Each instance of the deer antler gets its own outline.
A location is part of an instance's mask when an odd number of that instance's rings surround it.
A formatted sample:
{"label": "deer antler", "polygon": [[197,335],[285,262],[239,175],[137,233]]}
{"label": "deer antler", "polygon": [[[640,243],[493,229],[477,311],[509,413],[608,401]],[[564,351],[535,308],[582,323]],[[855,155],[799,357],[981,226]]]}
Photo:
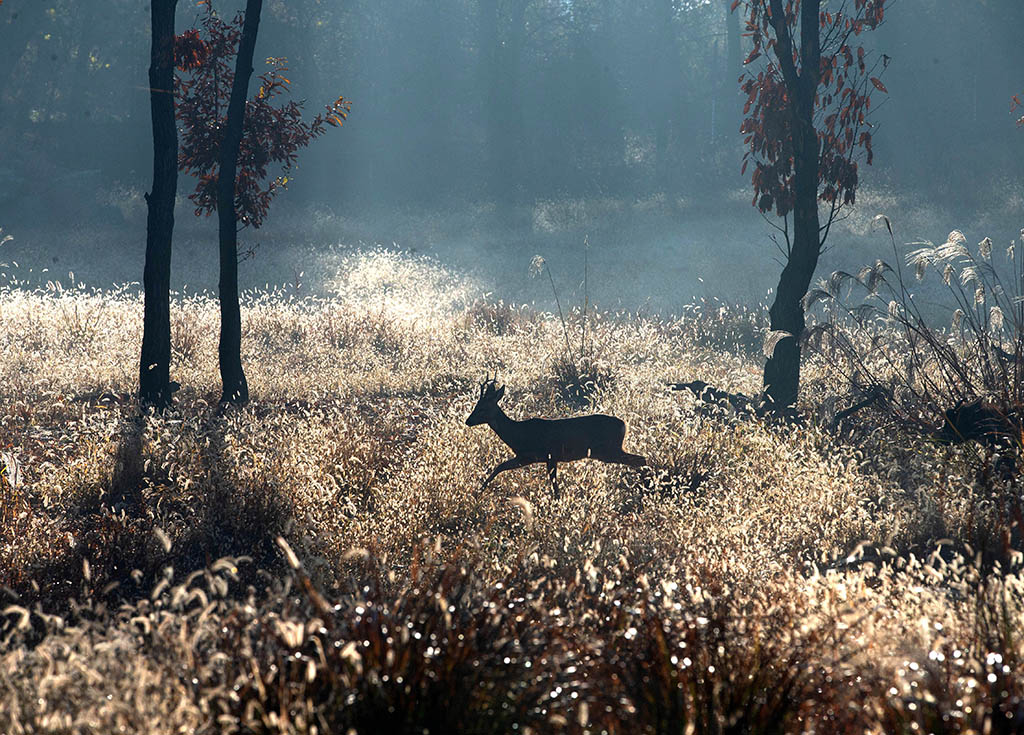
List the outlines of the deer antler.
{"label": "deer antler", "polygon": [[492,394],[497,389],[496,374],[491,378],[489,371],[485,375],[485,380],[481,385],[481,396]]}

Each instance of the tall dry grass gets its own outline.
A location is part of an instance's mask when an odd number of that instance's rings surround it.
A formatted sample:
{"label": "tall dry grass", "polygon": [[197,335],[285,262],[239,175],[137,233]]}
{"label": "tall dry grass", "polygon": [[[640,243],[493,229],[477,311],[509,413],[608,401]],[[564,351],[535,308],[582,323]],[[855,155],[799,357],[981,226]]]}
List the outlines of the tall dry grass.
{"label": "tall dry grass", "polygon": [[[0,445],[21,475],[0,485],[0,730],[7,732],[718,732],[1009,732],[1021,726],[1022,595],[1016,556],[994,572],[948,549],[967,550],[977,528],[1002,521],[981,497],[965,451],[866,430],[854,441],[832,435],[824,421],[783,428],[707,414],[666,383],[696,379],[752,394],[761,370],[750,344],[763,327],[759,315],[738,310],[692,311],[677,319],[602,314],[587,330],[609,376],[588,398],[595,409],[621,416],[629,426],[627,449],[650,458],[649,472],[585,461],[564,466],[562,499],[554,501],[542,468],[505,473],[483,494],[478,483],[506,451],[489,430],[464,426],[479,381],[488,370],[507,385],[506,409],[515,417],[570,414],[557,369],[565,348],[562,324],[552,315],[486,300],[434,262],[377,251],[353,254],[340,265],[332,298],[302,299],[283,293],[250,293],[244,301],[244,354],[253,400],[245,409],[217,410],[216,303],[199,296],[174,302],[174,377],[184,386],[167,414],[139,416],[132,398],[141,330],[141,302],[124,291],[96,292],[80,287],[0,290]],[[812,364],[806,377],[815,400],[844,389],[824,366]]]}

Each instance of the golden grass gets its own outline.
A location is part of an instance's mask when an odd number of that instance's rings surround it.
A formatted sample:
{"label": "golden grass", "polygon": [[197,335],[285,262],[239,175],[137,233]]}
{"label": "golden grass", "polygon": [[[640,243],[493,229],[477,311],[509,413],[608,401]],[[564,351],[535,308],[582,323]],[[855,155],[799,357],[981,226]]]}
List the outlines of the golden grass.
{"label": "golden grass", "polygon": [[[509,452],[488,428],[464,426],[480,381],[488,370],[508,386],[504,406],[513,417],[567,415],[558,375],[564,371],[564,338],[558,317],[483,300],[434,262],[376,250],[342,260],[331,299],[299,299],[269,292],[245,298],[243,356],[253,400],[246,408],[217,411],[216,302],[195,296],[173,306],[175,409],[139,418],[133,399],[141,334],[141,301],[126,292],[0,290],[0,448],[13,454],[25,479],[1,488],[0,586],[8,588],[0,625],[0,729],[6,732],[358,731],[510,730],[583,732],[754,731],[887,730],[916,723],[933,731],[966,732],[1022,718],[1020,667],[1006,675],[1000,662],[1023,656],[1021,584],[1011,571],[984,574],[968,559],[931,553],[943,537],[960,551],[999,526],[999,505],[982,499],[962,454],[905,437],[864,433],[856,443],[842,441],[816,425],[783,428],[699,414],[689,393],[669,391],[667,382],[700,379],[735,391],[756,392],[761,366],[748,344],[763,326],[747,312],[690,313],[676,320],[604,315],[590,326],[594,356],[608,376],[590,398],[594,410],[619,415],[629,426],[626,449],[649,457],[651,472],[585,461],[561,467],[562,499],[554,501],[542,467],[504,473],[482,494],[478,483]],[[841,390],[825,368],[811,361],[804,378],[815,402]],[[481,688],[450,712],[427,708],[429,698],[455,697],[462,680]],[[274,539],[285,538],[306,571],[289,570]]]}

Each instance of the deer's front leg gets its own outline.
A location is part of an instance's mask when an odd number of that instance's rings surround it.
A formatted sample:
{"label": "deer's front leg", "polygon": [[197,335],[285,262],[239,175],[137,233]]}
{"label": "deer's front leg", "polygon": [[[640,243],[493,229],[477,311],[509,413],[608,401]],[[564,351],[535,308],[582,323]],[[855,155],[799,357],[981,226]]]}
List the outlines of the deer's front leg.
{"label": "deer's front leg", "polygon": [[481,487],[481,491],[500,473],[504,471],[521,467],[531,463],[517,457],[513,457],[495,467],[486,479]]}

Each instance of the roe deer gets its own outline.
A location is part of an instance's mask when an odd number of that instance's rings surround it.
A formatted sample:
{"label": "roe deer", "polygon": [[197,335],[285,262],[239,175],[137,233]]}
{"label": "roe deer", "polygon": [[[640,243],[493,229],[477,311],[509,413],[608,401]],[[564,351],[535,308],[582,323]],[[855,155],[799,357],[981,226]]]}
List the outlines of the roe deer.
{"label": "roe deer", "polygon": [[481,386],[478,402],[465,423],[470,426],[486,423],[516,455],[494,468],[481,486],[482,491],[500,472],[538,463],[546,463],[556,498],[559,494],[557,479],[557,463],[592,458],[608,463],[617,463],[637,467],[647,465],[645,457],[625,452],[622,447],[626,431],[625,423],[616,417],[598,414],[572,418],[551,420],[535,418],[519,421],[509,418],[497,404],[505,393],[505,387],[497,388],[495,380],[487,380]]}

